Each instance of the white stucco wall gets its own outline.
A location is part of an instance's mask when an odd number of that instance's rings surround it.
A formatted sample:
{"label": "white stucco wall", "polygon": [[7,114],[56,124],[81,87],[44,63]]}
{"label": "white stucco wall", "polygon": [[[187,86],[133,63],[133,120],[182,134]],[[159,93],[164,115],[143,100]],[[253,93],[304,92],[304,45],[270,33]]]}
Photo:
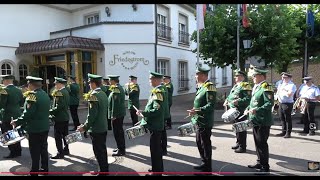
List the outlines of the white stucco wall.
{"label": "white stucco wall", "polygon": [[5,46],[16,46],[17,48],[19,42],[31,42],[43,40],[46,40],[50,38],[49,32],[64,29],[70,27],[71,18],[71,14],[67,12],[55,9],[40,5],[32,4],[0,4],[0,20],[1,24],[0,33],[0,45]]}
{"label": "white stucco wall", "polygon": [[[149,84],[149,70],[154,71],[155,64],[154,63],[154,45],[148,44],[109,44],[105,45],[106,52],[105,50],[104,66],[105,70],[102,75],[106,76],[107,75],[120,75],[120,84],[123,85],[128,82],[129,76],[133,75],[138,77],[138,83],[140,86],[140,99],[147,99],[149,95],[151,88]],[[144,58],[137,61],[133,61],[131,62],[118,60],[121,58]]]}

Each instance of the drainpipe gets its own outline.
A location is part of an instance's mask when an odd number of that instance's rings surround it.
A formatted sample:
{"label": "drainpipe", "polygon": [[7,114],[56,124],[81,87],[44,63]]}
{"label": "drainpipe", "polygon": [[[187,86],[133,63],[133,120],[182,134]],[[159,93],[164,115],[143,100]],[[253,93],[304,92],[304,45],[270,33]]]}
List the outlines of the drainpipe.
{"label": "drainpipe", "polygon": [[157,31],[158,27],[157,29],[157,4],[154,4],[155,19],[154,21],[155,23],[155,51],[154,49],[155,53],[155,72],[157,72],[157,43],[158,45]]}

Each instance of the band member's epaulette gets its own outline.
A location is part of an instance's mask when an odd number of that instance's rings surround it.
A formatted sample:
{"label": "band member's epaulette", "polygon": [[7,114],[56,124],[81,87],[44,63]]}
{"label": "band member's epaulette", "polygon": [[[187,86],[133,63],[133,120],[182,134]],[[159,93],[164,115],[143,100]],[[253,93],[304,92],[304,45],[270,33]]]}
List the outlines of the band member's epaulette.
{"label": "band member's epaulette", "polygon": [[6,90],[1,88],[0,90],[0,94],[7,95],[8,94]]}
{"label": "band member's epaulette", "polygon": [[27,97],[30,93],[35,93],[32,91],[27,91],[23,93],[23,97]]}
{"label": "band member's epaulette", "polygon": [[138,88],[136,84],[131,84],[130,87],[130,91],[138,91]]}
{"label": "band member's epaulette", "polygon": [[54,97],[62,97],[63,95],[60,91],[56,90],[53,90],[52,94],[50,94]]}
{"label": "band member's epaulette", "polygon": [[242,86],[244,90],[251,91],[252,90],[251,85],[247,82],[241,82],[240,84],[241,88]]}
{"label": "band member's epaulette", "polygon": [[169,83],[168,83],[164,85],[168,88],[171,88],[171,84]]}
{"label": "band member's epaulette", "polygon": [[120,93],[120,91],[117,85],[111,85],[109,89],[111,91],[114,93]]}
{"label": "band member's epaulette", "polygon": [[163,99],[162,90],[158,89],[159,88],[154,88],[152,91],[153,95],[153,99],[156,100],[163,101]]}
{"label": "band member's epaulette", "polygon": [[204,87],[207,88],[207,91],[216,91],[216,88],[212,82],[208,82],[204,84]]}
{"label": "band member's epaulette", "polygon": [[273,92],[273,88],[272,85],[269,84],[265,82],[260,86],[265,89],[264,90],[264,91],[271,92]]}
{"label": "band member's epaulette", "polygon": [[26,97],[26,101],[36,102],[36,94],[35,96],[34,91],[29,91],[29,93]]}
{"label": "band member's epaulette", "polygon": [[93,95],[97,93],[96,92],[92,92],[89,96],[88,101],[91,102],[98,101],[98,100],[96,96],[97,95]]}

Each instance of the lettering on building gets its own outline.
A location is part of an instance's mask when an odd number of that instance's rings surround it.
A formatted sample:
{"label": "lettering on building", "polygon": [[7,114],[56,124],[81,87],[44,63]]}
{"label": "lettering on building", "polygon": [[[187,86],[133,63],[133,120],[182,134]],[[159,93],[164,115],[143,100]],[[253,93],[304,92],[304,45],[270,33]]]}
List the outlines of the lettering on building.
{"label": "lettering on building", "polygon": [[144,59],[146,58],[140,57],[135,57],[136,53],[132,51],[126,51],[121,54],[122,55],[116,54],[114,54],[113,57],[113,59],[108,63],[112,66],[116,64],[116,63],[120,63],[122,67],[123,67],[128,70],[131,70],[137,67],[139,63],[144,63],[142,64],[147,65],[149,64],[149,60]]}

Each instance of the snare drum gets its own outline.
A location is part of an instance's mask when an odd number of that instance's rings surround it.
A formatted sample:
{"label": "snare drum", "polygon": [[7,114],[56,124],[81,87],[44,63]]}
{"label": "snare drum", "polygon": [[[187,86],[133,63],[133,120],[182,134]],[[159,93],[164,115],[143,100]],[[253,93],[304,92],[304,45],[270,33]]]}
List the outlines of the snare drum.
{"label": "snare drum", "polygon": [[240,114],[240,113],[236,108],[232,108],[223,113],[222,117],[221,117],[224,122],[227,123],[234,121]]}
{"label": "snare drum", "polygon": [[195,132],[195,126],[190,122],[191,123],[184,124],[178,127],[178,136],[186,136],[191,134]]}
{"label": "snare drum", "polygon": [[145,135],[147,133],[147,129],[143,126],[139,125],[132,127],[125,130],[126,134],[128,139],[132,139],[137,137]]}
{"label": "snare drum", "polygon": [[81,131],[77,131],[74,133],[70,134],[66,136],[65,135],[66,143],[69,144],[76,142],[82,141],[82,136],[80,132]]}
{"label": "snare drum", "polygon": [[232,127],[233,132],[237,133],[240,132],[248,130],[252,128],[253,126],[253,125],[252,121],[248,120],[246,120],[244,121],[238,122],[233,124]]}
{"label": "snare drum", "polygon": [[14,144],[18,142],[19,142],[27,137],[27,135],[25,131],[20,127],[22,126],[18,126],[18,127],[13,129],[6,132],[0,136],[0,143],[2,146],[6,146]]}

